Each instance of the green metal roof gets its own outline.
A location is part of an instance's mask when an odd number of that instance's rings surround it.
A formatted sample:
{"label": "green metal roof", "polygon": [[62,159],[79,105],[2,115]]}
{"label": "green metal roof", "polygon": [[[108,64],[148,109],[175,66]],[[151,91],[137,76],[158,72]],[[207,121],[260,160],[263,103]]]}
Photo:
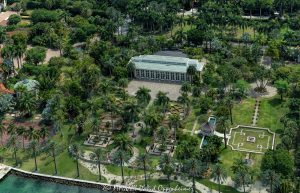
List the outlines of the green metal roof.
{"label": "green metal roof", "polygon": [[205,64],[198,61],[198,60],[181,57],[164,56],[156,55],[142,55],[134,57],[130,60],[135,64],[136,69],[153,70],[158,71],[175,72],[182,73],[186,73],[188,67],[192,65],[196,67],[197,71],[202,71],[204,65]]}

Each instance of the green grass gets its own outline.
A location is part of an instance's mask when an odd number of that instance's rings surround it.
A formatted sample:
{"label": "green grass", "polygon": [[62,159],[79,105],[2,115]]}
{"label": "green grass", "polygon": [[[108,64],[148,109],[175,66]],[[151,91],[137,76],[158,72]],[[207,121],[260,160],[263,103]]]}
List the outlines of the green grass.
{"label": "green grass", "polygon": [[244,29],[244,32],[242,28],[239,28],[237,29],[236,38],[241,39],[241,38],[243,34],[244,33],[248,33],[252,39],[253,37],[254,39],[254,32],[253,28],[249,27],[248,27]]}
{"label": "green grass", "polygon": [[232,112],[233,116],[233,119],[234,125],[250,125],[252,122],[252,115],[254,112],[255,103],[255,99],[251,98],[247,98],[240,103],[234,105]]}
{"label": "green grass", "polygon": [[[127,167],[124,167],[124,176],[131,176],[142,175],[144,174],[143,170],[132,169]],[[121,176],[121,170],[119,166],[113,165],[106,165],[106,169],[111,173],[115,175],[117,175]]]}
{"label": "green grass", "polygon": [[282,123],[280,123],[280,118],[284,116],[288,110],[285,104],[285,102],[283,102],[278,98],[280,97],[274,97],[276,98],[267,99],[263,99],[261,100],[261,104],[259,112],[259,116],[257,124],[257,126],[268,128],[272,131],[276,132],[278,129],[282,129],[283,127]]}
{"label": "green grass", "polygon": [[[273,138],[274,136],[266,130],[257,129],[253,128],[248,128],[240,127],[236,129],[233,129],[231,133],[231,137],[229,141],[229,144],[235,149],[239,151],[254,151],[260,153],[264,152],[271,148],[272,146]],[[248,142],[247,139],[248,135],[249,136],[255,137],[255,142]],[[256,146],[261,145],[262,147],[261,149]]]}
{"label": "green grass", "polygon": [[[167,180],[166,179],[162,179],[154,180],[151,179],[147,181],[148,185],[151,188],[157,191],[164,191],[162,190],[167,189],[169,184]],[[191,192],[191,188],[189,187],[187,187],[178,182],[174,181],[171,181],[170,186],[173,190],[177,189],[176,191],[170,191],[173,193],[189,193]],[[141,181],[138,181],[134,184],[138,187],[143,187],[144,185],[144,180],[139,180]],[[199,191],[196,192],[200,193]],[[180,189],[182,190],[178,190],[178,189]]]}
{"label": "green grass", "polygon": [[[210,188],[211,189],[219,191],[218,190],[218,184],[215,183],[210,181],[207,179],[198,179],[197,181],[202,184]],[[224,193],[242,193],[238,191],[234,188],[230,186],[222,185],[220,187],[221,192]]]}

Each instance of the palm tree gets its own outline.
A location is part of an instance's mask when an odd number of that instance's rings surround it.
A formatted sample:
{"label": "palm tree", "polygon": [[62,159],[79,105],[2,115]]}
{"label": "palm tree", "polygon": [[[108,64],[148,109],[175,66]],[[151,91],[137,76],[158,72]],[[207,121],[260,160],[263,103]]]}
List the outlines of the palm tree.
{"label": "palm tree", "polygon": [[131,79],[133,79],[134,74],[135,70],[135,64],[133,62],[129,62],[127,66],[128,71],[130,74]]}
{"label": "palm tree", "polygon": [[143,153],[139,155],[137,159],[137,164],[142,166],[143,167],[144,175],[144,182],[145,180],[144,184],[146,188],[147,186],[147,176],[146,172],[148,167],[149,167],[149,155],[147,153]]}
{"label": "palm tree", "polygon": [[191,91],[191,86],[188,82],[184,82],[182,85],[180,90],[185,93],[187,93]]}
{"label": "palm tree", "polygon": [[140,111],[139,106],[137,104],[136,100],[130,100],[126,102],[124,107],[124,111],[125,115],[129,116],[130,120],[131,123],[134,124],[134,121],[137,117]]}
{"label": "palm tree", "polygon": [[185,118],[188,114],[190,106],[190,102],[191,102],[187,94],[188,93],[182,93],[181,96],[179,96],[177,100],[179,102],[177,103],[183,104],[184,108],[184,116]]}
{"label": "palm tree", "polygon": [[18,141],[17,136],[15,134],[11,134],[13,135],[10,135],[10,137],[8,141],[7,146],[13,150],[13,159],[15,159],[15,166],[19,165],[18,164],[17,156],[17,152],[18,148],[17,150]]}
{"label": "palm tree", "polygon": [[243,192],[246,193],[246,186],[252,183],[251,175],[245,171],[238,171],[235,175],[234,179],[235,179],[236,186],[238,187],[242,186],[243,188]]}
{"label": "palm tree", "polygon": [[76,164],[77,175],[76,178],[79,178],[80,177],[79,164],[80,151],[78,146],[76,145],[78,144],[74,144],[70,146],[70,148],[71,152],[75,154]]}
{"label": "palm tree", "polygon": [[173,127],[174,131],[174,135],[175,143],[176,145],[177,135],[177,129],[179,128],[180,124],[180,117],[178,113],[174,113],[176,114],[171,114],[169,117],[170,124],[171,130]]}
{"label": "palm tree", "polygon": [[187,76],[188,74],[191,78],[191,85],[193,82],[193,78],[195,75],[197,71],[196,67],[194,65],[190,65],[189,67],[188,65],[187,72]]}
{"label": "palm tree", "polygon": [[36,104],[36,97],[31,93],[29,92],[25,92],[17,98],[17,107],[19,111],[20,111],[23,116],[31,116],[35,108]]}
{"label": "palm tree", "polygon": [[37,164],[37,148],[38,142],[36,140],[32,140],[34,141],[31,141],[29,146],[32,150],[34,157],[35,167],[35,171],[34,169],[35,173],[38,169]]}
{"label": "palm tree", "polygon": [[56,155],[56,152],[57,148],[55,142],[52,141],[52,143],[51,141],[47,147],[47,149],[50,153],[53,158],[54,168],[54,175],[57,175],[58,172],[57,171]]}
{"label": "palm tree", "polygon": [[170,179],[171,175],[175,172],[174,171],[175,166],[173,161],[170,155],[168,154],[163,154],[163,155],[160,160],[159,162],[159,166],[163,174],[166,175],[169,183],[169,188],[170,186]]}
{"label": "palm tree", "polygon": [[124,134],[120,134],[113,137],[114,144],[113,142],[114,146],[115,147],[123,151],[131,151],[133,147],[133,145],[131,139],[127,136],[129,135]]}
{"label": "palm tree", "polygon": [[274,170],[267,170],[262,173],[262,181],[265,185],[269,185],[270,187],[270,193],[271,193],[275,192],[276,188],[280,185],[280,175],[275,172]]}
{"label": "palm tree", "polygon": [[230,117],[231,124],[233,124],[233,118],[232,111],[234,103],[233,102],[232,98],[228,97],[226,97],[225,100],[225,104],[228,108]]}
{"label": "palm tree", "polygon": [[160,138],[161,144],[161,150],[165,150],[165,145],[166,145],[165,143],[168,136],[168,132],[167,128],[166,128],[162,126],[158,129],[157,133],[159,140]]}
{"label": "palm tree", "polygon": [[28,132],[25,127],[18,127],[16,130],[17,135],[22,137],[22,146],[25,151],[25,138],[27,137],[28,133]]}
{"label": "palm tree", "polygon": [[185,172],[189,175],[188,176],[192,177],[192,181],[193,185],[192,184],[193,192],[193,193],[197,193],[196,192],[195,178],[201,175],[205,168],[201,162],[201,161],[195,158],[192,158],[186,161],[185,162],[183,167],[184,171]]}
{"label": "palm tree", "polygon": [[125,160],[129,159],[128,158],[128,154],[124,151],[121,149],[120,149],[114,153],[114,155],[113,159],[115,163],[120,165],[121,170],[122,182],[120,183],[124,184],[125,183],[124,176],[124,164]]}
{"label": "palm tree", "polygon": [[138,101],[138,103],[142,105],[146,105],[150,102],[151,98],[150,91],[151,93],[151,90],[143,86],[144,87],[140,87],[136,93],[136,97]]}
{"label": "palm tree", "polygon": [[28,131],[28,135],[27,135],[29,140],[32,141],[30,140],[35,140],[39,141],[40,137],[39,134],[40,133],[36,130],[31,126],[30,126]]}
{"label": "palm tree", "polygon": [[43,127],[38,131],[38,135],[42,138],[44,144],[47,135],[49,134],[49,131],[47,127]]}
{"label": "palm tree", "polygon": [[213,179],[213,180],[218,182],[218,189],[219,193],[221,193],[220,187],[221,189],[221,183],[225,181],[226,181],[227,175],[227,173],[225,169],[221,164],[217,163],[217,164],[213,166],[211,176]]}
{"label": "palm tree", "polygon": [[162,107],[164,115],[166,112],[167,108],[170,101],[169,96],[168,98],[167,93],[160,91],[159,91],[156,96],[156,98],[155,103],[160,106]]}
{"label": "palm tree", "polygon": [[159,115],[153,111],[151,110],[150,110],[146,112],[144,116],[144,121],[148,129],[150,126],[150,130],[152,134],[153,133],[152,131],[158,126],[160,119]]}
{"label": "palm tree", "polygon": [[96,161],[98,166],[99,180],[100,182],[101,180],[101,160],[103,156],[103,153],[101,148],[98,148],[94,150],[93,153],[90,154],[91,159]]}
{"label": "palm tree", "polygon": [[227,147],[227,134],[226,136],[227,129],[229,126],[228,122],[226,117],[222,116],[218,118],[217,124],[216,126],[218,129],[219,130],[223,132],[224,138],[225,150]]}
{"label": "palm tree", "polygon": [[7,128],[7,132],[9,135],[13,135],[18,134],[16,132],[16,128],[14,124],[12,123],[10,123]]}

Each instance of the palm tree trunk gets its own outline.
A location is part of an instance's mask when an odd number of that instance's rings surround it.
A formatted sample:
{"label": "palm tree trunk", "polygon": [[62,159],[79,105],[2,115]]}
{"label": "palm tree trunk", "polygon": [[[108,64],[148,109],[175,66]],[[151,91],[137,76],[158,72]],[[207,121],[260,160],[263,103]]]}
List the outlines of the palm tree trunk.
{"label": "palm tree trunk", "polygon": [[227,147],[227,140],[226,133],[226,129],[224,129],[224,134],[223,132],[224,136],[224,138],[225,150]]}
{"label": "palm tree trunk", "polygon": [[[76,163],[77,173],[77,177],[78,179],[80,175],[79,172],[79,168],[78,157],[76,159]],[[76,156],[78,156],[77,154]]]}
{"label": "palm tree trunk", "polygon": [[38,170],[37,165],[36,151],[34,147],[34,154],[35,168],[35,172]]}
{"label": "palm tree trunk", "polygon": [[218,176],[218,189],[219,193],[221,193],[221,188],[220,184],[221,184],[220,180],[220,176]]}
{"label": "palm tree trunk", "polygon": [[101,163],[102,162],[98,161],[98,165],[99,177],[99,181],[101,181]]}
{"label": "palm tree trunk", "polygon": [[16,147],[14,149],[14,153],[15,163],[16,167],[18,165],[17,156]]}
{"label": "palm tree trunk", "polygon": [[193,174],[192,182],[193,180],[193,193],[196,193],[195,178]]}
{"label": "palm tree trunk", "polygon": [[52,153],[54,163],[55,175],[57,174],[57,169],[56,158],[55,153],[53,148]]}
{"label": "palm tree trunk", "polygon": [[147,187],[147,181],[146,170],[146,166],[145,159],[143,162],[144,166],[143,170],[144,168],[144,175],[145,187]]}
{"label": "palm tree trunk", "polygon": [[122,180],[122,184],[126,183],[125,182],[124,177],[123,162],[123,158],[121,158],[121,170]]}
{"label": "palm tree trunk", "polygon": [[168,184],[169,189],[171,185],[170,176],[171,175],[167,175],[168,183]]}

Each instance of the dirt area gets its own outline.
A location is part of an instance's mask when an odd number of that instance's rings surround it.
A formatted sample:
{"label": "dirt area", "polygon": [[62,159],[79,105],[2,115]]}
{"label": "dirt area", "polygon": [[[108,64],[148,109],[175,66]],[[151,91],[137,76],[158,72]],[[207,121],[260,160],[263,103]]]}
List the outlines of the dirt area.
{"label": "dirt area", "polygon": [[[48,63],[51,58],[54,57],[60,57],[60,53],[59,50],[49,49],[47,49],[46,56],[44,63]],[[14,64],[16,68],[18,68],[17,59],[14,59]],[[34,46],[28,45],[27,48],[28,51],[30,49]],[[22,63],[26,62],[25,61],[25,54],[22,60]]]}
{"label": "dirt area", "polygon": [[160,91],[168,93],[167,95],[171,100],[176,101],[177,99],[180,95],[180,90],[181,86],[180,84],[176,84],[157,82],[152,82],[136,80],[134,80],[129,83],[127,90],[130,95],[135,95],[139,88],[144,86],[145,87],[151,90],[151,100],[153,100],[156,98],[156,94]]}
{"label": "dirt area", "polygon": [[10,16],[14,14],[19,14],[16,12],[11,11],[7,11],[5,12],[1,12],[0,15],[0,23],[6,24],[5,20],[6,22],[7,20]]}

